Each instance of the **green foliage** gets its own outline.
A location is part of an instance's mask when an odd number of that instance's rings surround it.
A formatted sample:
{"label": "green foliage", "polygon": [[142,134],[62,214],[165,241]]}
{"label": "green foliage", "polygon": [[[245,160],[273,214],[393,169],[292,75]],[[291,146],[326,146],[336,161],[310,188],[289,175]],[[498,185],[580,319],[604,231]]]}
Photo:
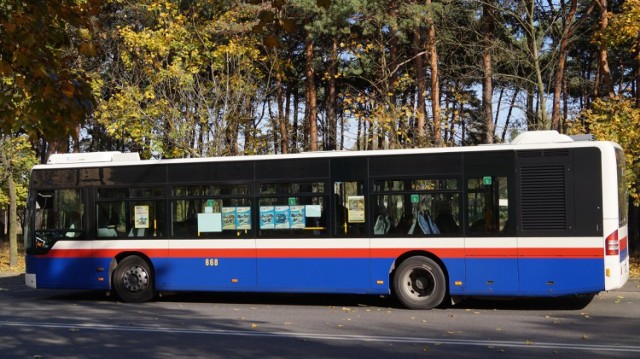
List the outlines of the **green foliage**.
{"label": "green foliage", "polygon": [[[481,56],[490,46],[494,88],[521,95],[507,106],[504,97],[497,121],[499,131],[505,112],[516,109],[505,134],[516,124],[534,124],[545,112],[542,94],[552,88],[558,57],[557,43],[566,27],[574,26],[566,72],[566,121],[590,102],[595,79],[599,79],[597,44],[616,48],[617,53],[638,53],[638,0],[610,2],[610,27],[597,36],[598,44],[590,42],[598,29],[599,7],[579,1],[574,22],[562,22],[570,2],[436,0],[432,1],[346,0],[239,1],[181,0],[75,0],[33,1],[5,0],[0,3],[0,112],[2,133],[27,132],[34,142],[68,138],[82,124],[82,150],[120,150],[141,152],[143,157],[181,157],[279,152],[280,140],[288,142],[292,152],[310,143],[306,87],[312,83],[317,90],[318,142],[334,148],[328,139],[344,138],[339,148],[356,147],[353,142],[395,147],[424,145],[415,134],[442,131],[446,145],[474,144],[484,137],[486,129],[479,114],[478,90],[483,78]],[[433,92],[426,48],[427,22],[432,19],[435,26],[439,85],[442,113],[438,121],[429,113]],[[622,92],[634,85],[627,56],[624,63],[612,63],[614,81]],[[487,3],[493,10],[491,42],[484,44],[482,7]],[[308,39],[313,41],[312,75],[307,78],[304,48]],[[531,16],[526,16],[531,4],[535,4]],[[418,130],[418,116],[425,124]]]}
{"label": "green foliage", "polygon": [[610,47],[616,47],[623,46],[631,52],[636,54],[638,60],[640,60],[640,0],[626,0],[622,5],[622,12],[612,15],[610,22],[610,26],[602,32],[598,33],[594,40],[598,43],[604,43]]}
{"label": "green foliage", "polygon": [[122,11],[135,14],[141,21],[117,26],[111,35],[117,44],[120,64],[119,72],[106,74],[100,93],[108,94],[100,102],[95,116],[97,123],[104,127],[110,136],[127,144],[129,148],[142,152],[143,157],[159,156],[174,157],[216,155],[224,153],[228,129],[237,129],[248,118],[245,99],[255,97],[261,75],[256,66],[261,57],[256,38],[248,35],[258,10],[255,6],[247,5],[232,7],[220,6],[215,13],[198,1],[187,7],[178,6],[174,1],[143,1],[126,4]]}
{"label": "green foliage", "polygon": [[74,62],[73,54],[92,54],[95,50],[91,41],[91,35],[86,21],[94,8],[94,1],[83,0],[35,1],[6,0],[0,3],[0,129],[2,133],[12,133],[21,129],[35,136],[44,136],[49,139],[58,139],[63,138],[73,132],[78,124],[83,122],[93,105],[88,79]]}
{"label": "green foliage", "polygon": [[17,208],[24,208],[26,204],[26,200],[28,189],[30,169],[37,163],[36,156],[31,147],[28,138],[24,135],[15,137],[2,135],[0,138],[0,158],[6,158],[8,163],[0,162],[0,208],[7,208],[9,204],[9,195],[7,191],[6,183],[8,176],[12,175],[16,186],[17,204]]}
{"label": "green foliage", "polygon": [[626,163],[626,178],[629,189],[629,193],[636,205],[640,204],[640,127],[640,108],[637,108],[632,100],[621,96],[614,96],[607,98],[599,98],[593,103],[591,108],[580,113],[581,122],[574,123],[571,129],[572,133],[592,133],[596,139],[612,141],[619,143],[625,151]]}

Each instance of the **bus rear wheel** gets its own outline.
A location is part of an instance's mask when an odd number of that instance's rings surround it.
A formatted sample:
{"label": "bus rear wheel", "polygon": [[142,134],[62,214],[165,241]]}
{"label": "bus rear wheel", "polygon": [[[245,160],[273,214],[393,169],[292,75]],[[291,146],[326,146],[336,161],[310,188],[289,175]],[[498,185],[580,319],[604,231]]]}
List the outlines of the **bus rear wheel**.
{"label": "bus rear wheel", "polygon": [[154,278],[148,262],[138,256],[133,255],[125,258],[118,263],[113,275],[113,285],[116,292],[122,301],[134,303],[140,303],[148,301],[155,297]]}
{"label": "bus rear wheel", "polygon": [[403,261],[394,272],[394,292],[398,300],[406,307],[412,309],[431,309],[441,304],[446,294],[447,289],[445,276],[441,268],[436,262],[429,258],[420,256],[416,256]]}

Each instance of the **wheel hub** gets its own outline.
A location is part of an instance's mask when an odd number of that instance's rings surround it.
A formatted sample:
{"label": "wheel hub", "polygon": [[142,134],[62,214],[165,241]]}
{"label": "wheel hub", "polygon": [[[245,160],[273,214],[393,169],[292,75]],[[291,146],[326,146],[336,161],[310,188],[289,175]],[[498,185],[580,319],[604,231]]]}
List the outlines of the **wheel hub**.
{"label": "wheel hub", "polygon": [[140,292],[144,290],[149,284],[149,276],[145,269],[139,266],[133,266],[124,273],[123,278],[123,282],[124,286],[128,291],[133,292]]}
{"label": "wheel hub", "polygon": [[422,297],[430,295],[434,289],[434,283],[428,273],[423,270],[414,270],[409,277],[409,282],[407,283],[410,288],[412,294],[418,297]]}

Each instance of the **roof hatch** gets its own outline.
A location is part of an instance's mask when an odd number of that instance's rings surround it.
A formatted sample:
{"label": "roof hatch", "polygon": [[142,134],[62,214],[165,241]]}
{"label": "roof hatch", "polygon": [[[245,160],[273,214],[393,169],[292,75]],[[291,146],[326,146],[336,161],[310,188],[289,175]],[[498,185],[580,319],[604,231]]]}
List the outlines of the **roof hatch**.
{"label": "roof hatch", "polygon": [[554,130],[548,131],[530,131],[519,134],[516,138],[511,141],[512,145],[534,144],[553,143],[562,143],[573,142],[573,139],[566,135],[561,134]]}

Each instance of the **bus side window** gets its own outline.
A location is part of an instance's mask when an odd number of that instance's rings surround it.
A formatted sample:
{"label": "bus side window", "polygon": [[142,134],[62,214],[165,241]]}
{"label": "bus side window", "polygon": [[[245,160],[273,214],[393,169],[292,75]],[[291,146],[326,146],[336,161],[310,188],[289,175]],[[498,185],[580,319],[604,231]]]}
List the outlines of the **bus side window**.
{"label": "bus side window", "polygon": [[467,218],[468,232],[472,234],[487,235],[503,233],[507,226],[508,222],[508,194],[507,177],[497,177],[485,176],[480,178],[472,178],[467,180]]}
{"label": "bus side window", "polygon": [[361,236],[366,233],[366,208],[365,197],[363,193],[364,185],[362,181],[353,181],[349,182],[334,182],[333,186],[334,196],[334,200],[333,219],[335,224],[334,229],[334,235],[340,237],[352,237]]}
{"label": "bus side window", "polygon": [[374,236],[410,237],[415,236],[454,236],[460,234],[460,206],[459,181],[455,178],[441,178],[374,179],[372,201],[374,210],[372,227]]}

